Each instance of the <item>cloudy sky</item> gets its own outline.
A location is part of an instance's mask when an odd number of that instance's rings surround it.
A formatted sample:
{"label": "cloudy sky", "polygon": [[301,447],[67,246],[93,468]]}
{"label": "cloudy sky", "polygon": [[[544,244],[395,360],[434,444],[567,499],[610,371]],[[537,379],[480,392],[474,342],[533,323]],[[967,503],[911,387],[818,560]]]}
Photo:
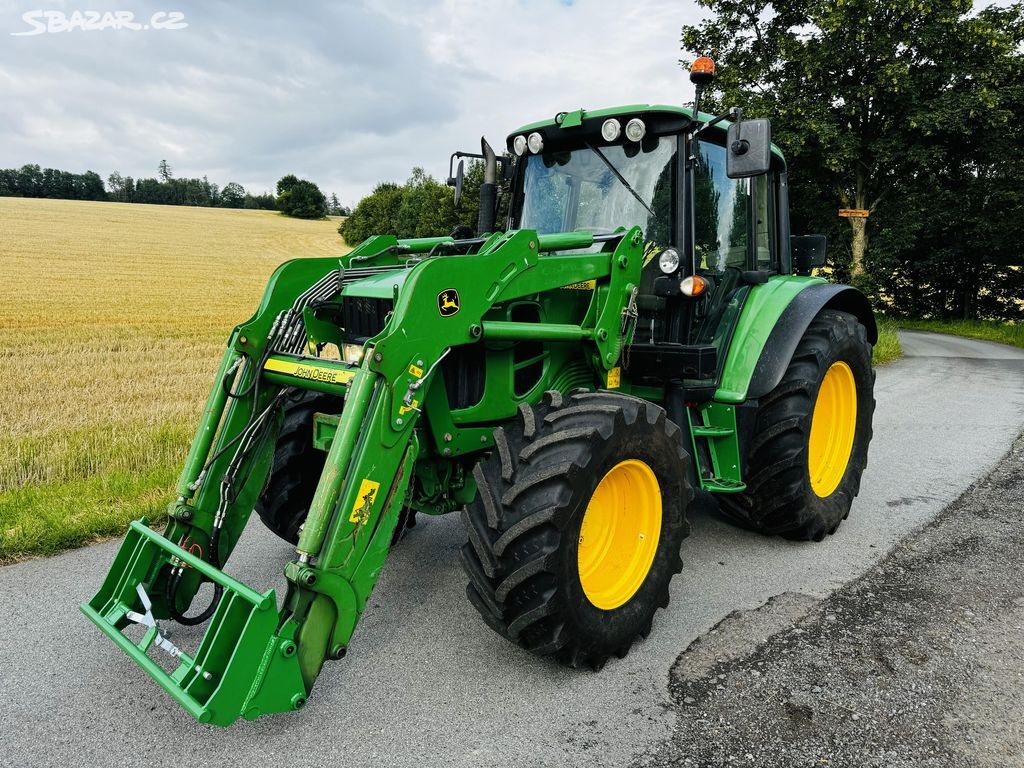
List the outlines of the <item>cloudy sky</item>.
{"label": "cloudy sky", "polygon": [[[628,103],[681,103],[692,99],[691,85],[678,65],[680,27],[701,17],[693,1],[673,0],[351,0],[329,3],[182,1],[0,2],[0,168],[33,163],[70,170],[154,176],[159,159],[166,158],[178,176],[206,176],[220,184],[235,180],[254,192],[268,190],[286,172],[310,178],[351,205],[380,179],[404,180],[414,164],[439,177],[447,175],[447,157],[454,149],[475,149],[482,133],[497,147],[516,126],[563,111]],[[154,13],[179,11],[188,25],[179,29],[46,31],[48,18],[32,11],[60,11],[67,19],[74,11],[131,12],[137,25],[172,20]]]}

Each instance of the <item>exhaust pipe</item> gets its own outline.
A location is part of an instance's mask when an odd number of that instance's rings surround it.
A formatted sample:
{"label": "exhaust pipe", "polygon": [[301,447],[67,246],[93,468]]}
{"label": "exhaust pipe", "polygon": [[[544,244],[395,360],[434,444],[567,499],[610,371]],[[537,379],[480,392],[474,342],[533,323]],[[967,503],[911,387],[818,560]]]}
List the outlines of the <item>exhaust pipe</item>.
{"label": "exhaust pipe", "polygon": [[481,145],[484,162],[484,180],[480,189],[477,231],[479,236],[493,231],[497,213],[497,160],[495,152],[486,140],[482,136]]}

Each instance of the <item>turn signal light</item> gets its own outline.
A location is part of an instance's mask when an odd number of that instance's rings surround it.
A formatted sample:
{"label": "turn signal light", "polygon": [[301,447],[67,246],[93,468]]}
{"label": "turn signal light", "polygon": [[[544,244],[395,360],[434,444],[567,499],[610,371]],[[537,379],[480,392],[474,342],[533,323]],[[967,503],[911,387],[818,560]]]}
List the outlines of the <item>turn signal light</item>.
{"label": "turn signal light", "polygon": [[680,283],[680,292],[684,295],[690,297],[695,297],[703,294],[708,287],[708,281],[704,278],[698,275],[685,277]]}

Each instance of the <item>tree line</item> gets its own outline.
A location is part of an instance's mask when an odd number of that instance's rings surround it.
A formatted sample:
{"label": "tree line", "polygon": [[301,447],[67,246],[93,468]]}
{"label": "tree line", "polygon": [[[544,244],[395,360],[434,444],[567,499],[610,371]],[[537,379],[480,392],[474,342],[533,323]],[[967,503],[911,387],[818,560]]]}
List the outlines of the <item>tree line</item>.
{"label": "tree line", "polygon": [[322,218],[327,215],[347,215],[348,209],[341,205],[336,194],[325,196],[316,184],[289,174],[278,182],[275,195],[269,192],[253,194],[237,183],[230,182],[221,187],[206,178],[177,178],[166,160],[161,160],[156,178],[135,178],[113,171],[105,181],[93,170],[81,174],[29,164],[17,169],[0,169],[0,196],[103,201],[150,204],[273,210],[301,218]]}
{"label": "tree line", "polygon": [[[1024,320],[1024,244],[1016,226],[1024,217],[1024,4],[976,9],[972,0],[727,0],[697,0],[710,14],[704,22],[682,28],[684,63],[697,55],[709,55],[719,64],[711,108],[744,107],[744,116],[772,118],[773,139],[787,156],[793,232],[828,234],[830,267],[837,277],[863,287],[882,311],[918,317]],[[868,210],[868,218],[839,218],[838,209]]]}

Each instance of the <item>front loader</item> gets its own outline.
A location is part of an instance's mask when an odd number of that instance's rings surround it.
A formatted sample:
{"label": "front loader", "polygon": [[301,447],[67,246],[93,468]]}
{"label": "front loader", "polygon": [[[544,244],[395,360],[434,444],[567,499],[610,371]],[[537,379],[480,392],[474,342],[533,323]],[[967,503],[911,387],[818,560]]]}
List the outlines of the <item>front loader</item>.
{"label": "front loader", "polygon": [[[295,259],[276,269],[255,316],[232,331],[162,533],[135,521],[97,595],[81,609],[197,720],[217,725],[302,708],[325,661],[343,658],[390,549],[417,517],[460,511],[468,539],[461,551],[470,601],[493,630],[532,652],[574,666],[600,667],[650,631],[656,610],[667,605],[669,581],[680,569],[687,508],[697,491],[712,493],[727,518],[764,533],[817,541],[837,529],[857,492],[871,434],[875,322],[863,294],[808,275],[824,254],[822,238],[789,233],[786,170],[766,120],[743,120],[738,109],[714,118],[694,109],[648,105],[563,113],[510,134],[504,157],[484,145],[479,235],[398,240],[388,235],[371,237],[342,258]],[[224,567],[254,509],[270,529],[296,546],[284,594],[256,592],[228,575]],[[164,621],[208,625],[197,648],[181,649],[161,630]],[[495,227],[498,173],[511,183],[505,232]],[[701,91],[714,67],[700,59],[690,74]],[[195,599],[203,583],[211,582],[210,597]]]}

